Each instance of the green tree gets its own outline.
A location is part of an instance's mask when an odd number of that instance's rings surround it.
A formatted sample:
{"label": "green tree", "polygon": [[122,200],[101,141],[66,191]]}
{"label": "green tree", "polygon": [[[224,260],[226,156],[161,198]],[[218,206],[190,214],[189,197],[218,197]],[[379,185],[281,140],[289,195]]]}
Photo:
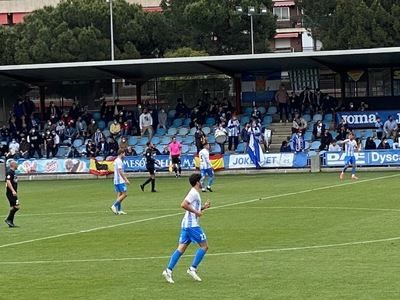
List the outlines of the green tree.
{"label": "green tree", "polygon": [[[179,43],[179,47],[187,47],[198,50],[204,50],[211,55],[249,53],[250,49],[250,36],[242,33],[250,31],[250,18],[244,15],[240,15],[235,12],[235,6],[240,5],[246,8],[251,5],[258,7],[264,6],[270,9],[272,8],[272,2],[255,0],[249,1],[191,0],[170,0],[161,2],[166,11],[167,17],[174,21],[174,27],[181,32]],[[268,47],[267,41],[272,38],[275,33],[276,25],[276,21],[272,14],[268,14],[263,16],[254,16],[255,47],[257,52],[268,52]]]}
{"label": "green tree", "polygon": [[172,57],[189,57],[204,56],[208,56],[208,55],[205,51],[199,50],[201,51],[190,49],[192,48],[185,47],[180,48],[175,50],[168,51],[165,53],[165,57],[171,58]]}

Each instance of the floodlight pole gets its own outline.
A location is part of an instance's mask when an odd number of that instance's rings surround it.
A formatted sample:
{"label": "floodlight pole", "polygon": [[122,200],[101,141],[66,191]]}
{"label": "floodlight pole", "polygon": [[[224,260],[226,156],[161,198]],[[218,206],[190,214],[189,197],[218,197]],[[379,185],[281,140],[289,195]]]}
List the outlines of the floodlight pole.
{"label": "floodlight pole", "polygon": [[[110,31],[111,49],[111,61],[114,61],[115,57],[114,48],[114,38],[113,19],[113,0],[107,0],[108,3],[109,1],[110,19]],[[116,96],[116,85],[115,78],[113,78],[112,81],[112,88],[113,100],[115,100]]]}
{"label": "floodlight pole", "polygon": [[254,31],[253,18],[253,14],[249,14],[250,18],[251,26],[251,52],[253,56],[254,54]]}

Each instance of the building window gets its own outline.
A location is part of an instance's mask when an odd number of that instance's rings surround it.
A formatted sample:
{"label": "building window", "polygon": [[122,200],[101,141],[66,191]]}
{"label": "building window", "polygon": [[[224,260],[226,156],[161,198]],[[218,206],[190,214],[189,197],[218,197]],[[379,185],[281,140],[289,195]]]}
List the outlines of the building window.
{"label": "building window", "polygon": [[391,96],[392,92],[391,91],[391,70],[388,68],[384,69],[369,69],[368,80],[369,78],[369,96]]}
{"label": "building window", "polygon": [[367,72],[361,70],[359,71],[349,71],[346,78],[345,87],[345,94],[346,98],[363,97],[364,97],[368,96],[367,83]]}
{"label": "building window", "polygon": [[290,7],[275,7],[277,8],[273,8],[273,14],[278,17],[277,18],[278,21],[286,21],[290,19],[289,8]]}
{"label": "building window", "polygon": [[397,69],[393,69],[393,89],[394,95],[392,96],[400,96],[400,69],[396,68]]}

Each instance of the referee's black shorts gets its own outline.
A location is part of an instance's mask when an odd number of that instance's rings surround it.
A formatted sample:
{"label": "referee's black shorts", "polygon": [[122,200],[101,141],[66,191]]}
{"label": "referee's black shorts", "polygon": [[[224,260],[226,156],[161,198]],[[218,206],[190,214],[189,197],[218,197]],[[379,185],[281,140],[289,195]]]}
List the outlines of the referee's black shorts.
{"label": "referee's black shorts", "polygon": [[10,205],[10,207],[13,207],[19,205],[18,197],[13,195],[12,193],[6,193],[6,195]]}
{"label": "referee's black shorts", "polygon": [[146,167],[150,175],[155,175],[155,168],[152,166],[148,166]]}
{"label": "referee's black shorts", "polygon": [[175,155],[171,156],[172,165],[173,164],[179,164],[181,163],[180,156],[178,155]]}

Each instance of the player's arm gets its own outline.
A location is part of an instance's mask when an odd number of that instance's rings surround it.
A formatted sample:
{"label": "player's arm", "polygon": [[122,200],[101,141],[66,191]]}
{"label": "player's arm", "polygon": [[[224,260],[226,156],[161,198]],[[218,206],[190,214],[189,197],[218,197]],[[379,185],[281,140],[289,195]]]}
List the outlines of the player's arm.
{"label": "player's arm", "polygon": [[347,139],[342,141],[337,141],[337,144],[342,145],[343,144],[347,144],[350,140],[351,139]]}
{"label": "player's arm", "polygon": [[199,211],[194,209],[191,204],[187,199],[184,199],[181,204],[181,207],[185,210],[190,212],[196,215],[197,217],[201,217],[203,213],[202,214],[202,210]]}
{"label": "player's arm", "polygon": [[11,190],[13,195],[16,196],[17,194],[17,193],[12,185],[11,181],[8,179],[6,181],[6,186]]}
{"label": "player's arm", "polygon": [[202,207],[201,206],[201,211],[203,211],[211,207],[211,204],[209,200],[208,199]]}
{"label": "player's arm", "polygon": [[122,177],[126,184],[130,184],[130,183],[123,171],[122,168],[119,168],[118,171],[119,175]]}

